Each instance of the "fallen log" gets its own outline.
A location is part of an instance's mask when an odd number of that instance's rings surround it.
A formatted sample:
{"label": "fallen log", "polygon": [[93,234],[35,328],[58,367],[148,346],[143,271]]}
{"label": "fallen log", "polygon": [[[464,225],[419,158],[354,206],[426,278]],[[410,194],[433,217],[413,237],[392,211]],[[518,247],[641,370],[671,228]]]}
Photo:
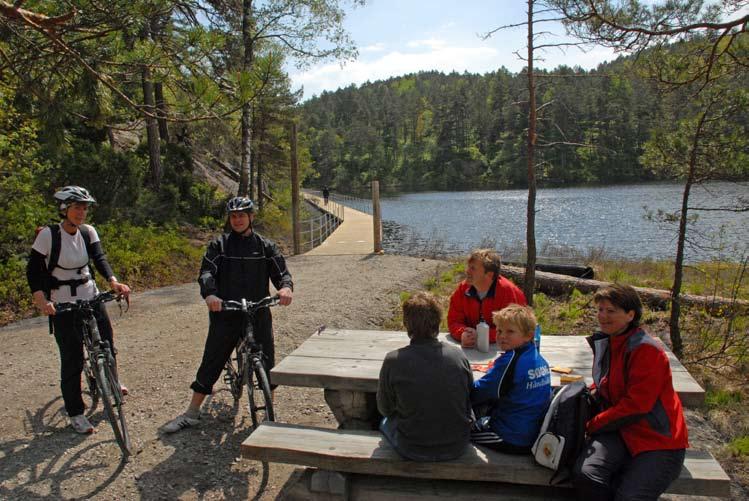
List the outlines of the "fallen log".
{"label": "fallen log", "polygon": [[[563,264],[558,264],[536,263],[535,268],[536,270],[550,273],[570,276],[580,278],[592,279],[595,278],[593,268],[586,266]],[[507,262],[507,266],[512,266],[520,268],[524,268],[524,264],[515,262]]]}
{"label": "fallen log", "polygon": [[235,181],[239,181],[240,177],[240,173],[235,170],[227,163],[209,154],[212,162],[225,174]]}
{"label": "fallen log", "polygon": [[[539,271],[535,271],[536,290],[548,295],[555,296],[570,294],[575,288],[583,293],[593,293],[600,288],[612,284],[609,282],[580,278]],[[713,296],[700,296],[688,294],[683,294],[679,297],[683,307],[700,307],[705,309],[711,316],[726,317],[734,315],[743,315],[749,313],[749,301]],[[643,287],[634,287],[644,304],[656,310],[667,310],[670,303],[670,291]],[[502,266],[502,274],[519,284],[524,281],[525,269],[511,266]]]}

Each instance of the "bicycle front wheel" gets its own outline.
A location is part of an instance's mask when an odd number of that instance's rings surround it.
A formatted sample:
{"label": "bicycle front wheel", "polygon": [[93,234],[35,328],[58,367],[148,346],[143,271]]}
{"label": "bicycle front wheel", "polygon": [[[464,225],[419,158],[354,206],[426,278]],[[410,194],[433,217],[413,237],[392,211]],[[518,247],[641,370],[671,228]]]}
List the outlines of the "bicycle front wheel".
{"label": "bicycle front wheel", "polygon": [[266,372],[261,361],[258,359],[247,359],[247,367],[251,367],[251,372],[248,371],[247,382],[248,404],[250,415],[252,420],[253,430],[257,428],[262,421],[275,421],[272,395]]}
{"label": "bicycle front wheel", "polygon": [[92,414],[98,405],[99,399],[99,392],[93,367],[87,358],[84,362],[84,366],[83,375],[85,379],[88,390],[88,394],[91,402],[86,404],[88,416]]}
{"label": "bicycle front wheel", "polygon": [[99,385],[99,390],[100,398],[103,404],[105,412],[114,432],[115,438],[122,451],[124,458],[131,456],[131,443],[126,421],[124,410],[124,401],[120,384],[117,377],[116,372],[111,362],[100,359],[97,362],[97,381]]}
{"label": "bicycle front wheel", "polygon": [[238,351],[234,351],[227,362],[226,361],[225,368],[224,381],[229,387],[231,393],[235,401],[240,400],[242,395],[244,380],[244,355]]}

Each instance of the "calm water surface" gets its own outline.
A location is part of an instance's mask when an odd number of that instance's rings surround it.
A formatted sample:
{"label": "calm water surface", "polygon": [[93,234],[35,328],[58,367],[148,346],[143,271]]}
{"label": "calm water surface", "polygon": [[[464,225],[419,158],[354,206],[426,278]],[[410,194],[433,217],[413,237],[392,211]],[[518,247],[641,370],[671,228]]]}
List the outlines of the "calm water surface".
{"label": "calm water surface", "polygon": [[[683,186],[678,184],[649,184],[592,187],[540,189],[537,195],[536,240],[540,255],[553,255],[558,249],[573,249],[585,254],[592,249],[603,249],[608,255],[623,258],[672,259],[675,254],[677,225],[650,221],[645,218],[646,210],[672,212],[680,208]],[[385,230],[385,246],[387,250],[417,252],[415,248],[441,247],[445,253],[462,253],[483,244],[494,246],[505,252],[524,248],[526,225],[527,190],[507,190],[503,191],[440,192],[412,193],[383,199],[381,204]],[[690,227],[692,237],[700,249],[688,249],[687,259],[693,261],[719,257],[738,259],[749,251],[749,213],[719,212],[699,212],[698,218]],[[712,183],[704,187],[693,188],[690,200],[690,206],[713,207],[732,206],[738,197],[749,197],[749,183]]]}

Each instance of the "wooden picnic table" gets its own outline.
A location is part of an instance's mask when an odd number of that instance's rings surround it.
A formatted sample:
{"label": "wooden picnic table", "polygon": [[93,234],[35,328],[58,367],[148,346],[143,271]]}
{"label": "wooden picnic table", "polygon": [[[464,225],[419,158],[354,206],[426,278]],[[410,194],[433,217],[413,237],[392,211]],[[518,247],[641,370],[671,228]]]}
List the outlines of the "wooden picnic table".
{"label": "wooden picnic table", "polygon": [[[408,344],[409,340],[406,332],[398,331],[328,329],[317,335],[313,335],[271,370],[272,384],[281,385],[324,388],[326,399],[342,428],[352,428],[371,429],[378,417],[375,397],[381,365],[386,353]],[[591,383],[592,352],[583,336],[544,335],[541,342],[541,352],[551,367],[564,367],[572,369],[572,373],[583,376],[587,383]],[[685,406],[699,406],[704,400],[704,390],[694,379],[668,348],[666,349],[671,365],[674,386]],[[496,345],[492,344],[488,353],[482,353],[475,349],[463,349],[472,367],[480,368],[498,356]],[[447,333],[440,333],[440,340],[459,346]],[[560,374],[552,372],[552,386],[560,386]],[[480,378],[484,372],[474,369],[474,378]]]}

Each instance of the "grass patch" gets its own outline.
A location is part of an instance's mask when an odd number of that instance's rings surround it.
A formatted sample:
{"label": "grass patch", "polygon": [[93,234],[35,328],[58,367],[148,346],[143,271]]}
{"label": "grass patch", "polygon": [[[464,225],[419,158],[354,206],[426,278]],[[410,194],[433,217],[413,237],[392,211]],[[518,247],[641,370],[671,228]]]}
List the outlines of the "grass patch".
{"label": "grass patch", "polygon": [[734,456],[738,456],[743,457],[749,456],[749,436],[744,435],[733,440],[728,444],[728,448]]}
{"label": "grass patch", "polygon": [[565,301],[540,293],[534,294],[534,311],[544,334],[555,335],[589,335],[595,330],[595,314],[591,308],[593,294],[583,294],[576,290]]}
{"label": "grass patch", "polygon": [[[738,298],[749,299],[749,280],[743,280],[735,292],[736,284],[742,273],[742,267],[741,263],[722,261],[709,261],[688,265],[684,269],[682,293],[707,296],[731,297],[736,292]],[[590,263],[596,272],[596,279],[604,281],[626,283],[635,286],[668,290],[672,287],[674,268],[672,262],[647,260],[641,261],[603,260]]]}
{"label": "grass patch", "polygon": [[735,407],[737,405],[743,403],[743,396],[741,392],[722,389],[715,389],[713,390],[707,390],[705,398],[705,402],[706,408],[710,410],[714,409]]}

